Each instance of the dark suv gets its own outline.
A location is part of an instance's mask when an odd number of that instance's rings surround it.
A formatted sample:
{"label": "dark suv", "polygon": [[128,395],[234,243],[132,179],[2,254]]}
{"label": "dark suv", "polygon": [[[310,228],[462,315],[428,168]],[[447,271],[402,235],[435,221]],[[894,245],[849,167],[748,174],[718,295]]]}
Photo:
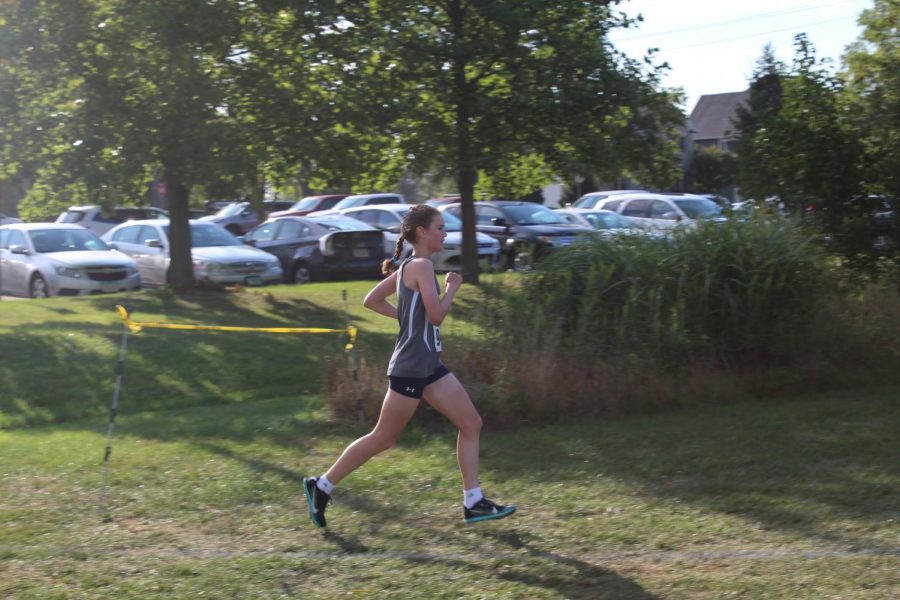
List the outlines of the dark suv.
{"label": "dark suv", "polygon": [[[501,252],[505,255],[507,268],[520,270],[531,265],[532,261],[540,258],[553,249],[570,245],[581,234],[594,234],[591,229],[567,222],[559,215],[545,206],[530,202],[508,201],[491,201],[487,202],[475,202],[476,230],[495,238],[500,242]],[[461,204],[453,204],[439,209],[449,212],[462,220]]]}

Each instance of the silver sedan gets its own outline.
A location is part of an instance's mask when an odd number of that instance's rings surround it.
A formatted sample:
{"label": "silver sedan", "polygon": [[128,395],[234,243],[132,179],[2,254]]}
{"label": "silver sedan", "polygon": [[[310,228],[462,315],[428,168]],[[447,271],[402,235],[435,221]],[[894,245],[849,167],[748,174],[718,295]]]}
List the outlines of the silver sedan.
{"label": "silver sedan", "polygon": [[[200,283],[262,285],[282,282],[282,269],[276,257],[264,251],[244,244],[229,232],[213,223],[196,221],[190,221],[192,247],[191,251],[196,281]],[[156,219],[132,221],[116,226],[104,235],[103,239],[135,260],[145,285],[166,285],[170,259],[169,220]]]}
{"label": "silver sedan", "polygon": [[10,295],[37,297],[56,295],[70,296],[140,289],[141,280],[134,261],[125,255],[110,248],[94,233],[76,225],[48,223],[32,223],[0,226],[0,292]]}

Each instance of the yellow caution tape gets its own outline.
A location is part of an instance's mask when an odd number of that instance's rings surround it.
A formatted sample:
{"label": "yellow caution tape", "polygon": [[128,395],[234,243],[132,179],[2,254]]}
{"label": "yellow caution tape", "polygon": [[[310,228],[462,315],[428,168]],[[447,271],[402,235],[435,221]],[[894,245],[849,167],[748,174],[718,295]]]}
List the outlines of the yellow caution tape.
{"label": "yellow caution tape", "polygon": [[252,332],[306,334],[318,334],[347,333],[349,342],[344,346],[348,351],[354,347],[358,331],[357,327],[351,325],[344,329],[312,328],[298,328],[278,327],[262,328],[231,326],[216,326],[162,323],[152,322],[138,322],[131,319],[128,311],[123,305],[117,305],[116,309],[119,315],[131,332],[138,333],[144,328],[215,331]]}

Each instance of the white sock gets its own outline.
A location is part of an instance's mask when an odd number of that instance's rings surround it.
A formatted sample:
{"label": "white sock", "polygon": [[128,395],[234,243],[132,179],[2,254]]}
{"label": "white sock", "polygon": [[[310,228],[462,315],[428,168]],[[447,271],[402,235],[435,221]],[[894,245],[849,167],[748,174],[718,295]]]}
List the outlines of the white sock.
{"label": "white sock", "polygon": [[464,491],[464,504],[466,508],[471,508],[479,501],[483,498],[483,494],[479,486],[471,489]]}
{"label": "white sock", "polygon": [[330,496],[332,493],[335,487],[327,478],[323,473],[316,481],[316,485],[320,490],[324,492]]}

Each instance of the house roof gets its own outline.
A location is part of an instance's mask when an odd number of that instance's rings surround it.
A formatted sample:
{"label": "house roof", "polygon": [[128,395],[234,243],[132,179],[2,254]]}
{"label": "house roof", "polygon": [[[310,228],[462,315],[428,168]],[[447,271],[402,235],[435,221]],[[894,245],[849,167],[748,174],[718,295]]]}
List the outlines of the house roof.
{"label": "house roof", "polygon": [[721,139],[732,137],[728,132],[733,132],[735,128],[731,121],[735,117],[737,106],[746,102],[749,97],[749,89],[741,92],[736,92],[704,95],[700,97],[691,114],[689,120],[694,132],[693,140]]}

